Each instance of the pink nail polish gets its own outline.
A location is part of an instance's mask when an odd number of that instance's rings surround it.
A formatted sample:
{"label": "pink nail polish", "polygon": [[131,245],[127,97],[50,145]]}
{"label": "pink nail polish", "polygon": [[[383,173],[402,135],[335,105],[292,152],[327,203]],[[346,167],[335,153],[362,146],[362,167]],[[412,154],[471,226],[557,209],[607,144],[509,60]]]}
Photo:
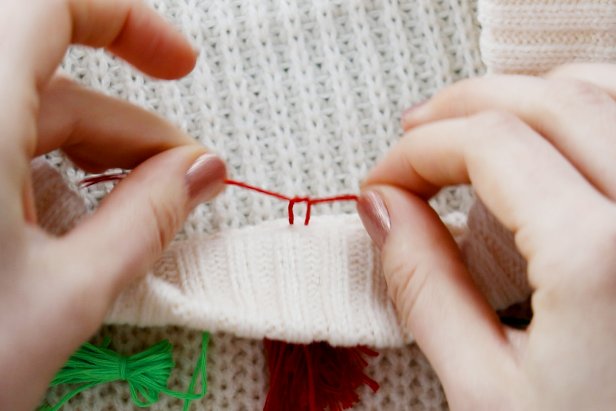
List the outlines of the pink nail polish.
{"label": "pink nail polish", "polygon": [[224,187],[224,181],[226,177],[226,167],[224,162],[214,154],[207,153],[198,157],[186,173],[186,181],[188,188],[191,206],[194,206],[202,202],[208,201],[215,197]]}
{"label": "pink nail polish", "polygon": [[391,223],[389,213],[386,206],[381,197],[376,191],[369,191],[362,194],[359,199],[357,209],[363,224],[368,233],[377,247],[382,248],[385,242],[391,228]]}

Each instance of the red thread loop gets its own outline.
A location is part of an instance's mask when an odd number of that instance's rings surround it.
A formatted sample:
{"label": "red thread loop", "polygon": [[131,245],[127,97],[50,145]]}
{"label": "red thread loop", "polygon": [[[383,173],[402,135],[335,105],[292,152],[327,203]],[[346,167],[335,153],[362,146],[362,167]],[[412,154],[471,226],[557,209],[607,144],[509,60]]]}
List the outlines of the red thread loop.
{"label": "red thread loop", "polygon": [[288,216],[289,224],[293,225],[295,220],[294,209],[294,205],[298,203],[306,203],[306,212],[304,221],[304,225],[308,225],[310,221],[312,206],[316,204],[327,203],[342,201],[358,201],[358,196],[353,194],[347,194],[329,197],[317,198],[313,199],[307,196],[301,197],[300,196],[290,197],[280,193],[253,186],[243,182],[232,180],[225,180],[225,184],[236,186],[286,201],[288,201]]}
{"label": "red thread loop", "polygon": [[306,212],[304,224],[307,225],[309,224],[311,209],[312,201],[307,197],[294,197],[289,201],[288,210],[288,216],[290,225],[294,225],[294,215],[293,208],[296,203],[306,203]]}
{"label": "red thread loop", "polygon": [[[294,211],[294,205],[298,203],[306,203],[306,209],[304,225],[308,226],[311,216],[311,209],[313,205],[325,203],[329,203],[343,201],[358,201],[358,196],[353,194],[347,194],[329,197],[315,198],[313,199],[306,196],[302,197],[298,196],[290,197],[280,193],[264,189],[235,180],[227,179],[224,184],[235,186],[253,191],[288,202],[288,220],[290,225],[293,225],[295,220]],[[80,182],[80,187],[85,188],[103,182],[117,181],[126,177],[129,173],[121,172],[97,175],[91,176],[84,179]]]}

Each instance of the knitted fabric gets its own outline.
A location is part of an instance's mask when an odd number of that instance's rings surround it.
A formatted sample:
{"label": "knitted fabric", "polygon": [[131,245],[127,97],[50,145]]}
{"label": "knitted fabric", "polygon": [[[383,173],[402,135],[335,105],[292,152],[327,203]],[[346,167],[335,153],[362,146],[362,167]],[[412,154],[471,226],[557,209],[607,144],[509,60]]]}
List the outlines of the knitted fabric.
{"label": "knitted fabric", "polygon": [[[319,216],[308,226],[289,226],[287,219],[273,220],[254,227],[227,230],[220,234],[196,236],[174,242],[165,252],[145,278],[126,289],[118,298],[108,314],[107,322],[145,326],[179,325],[212,332],[226,332],[243,337],[276,339],[291,342],[327,341],[334,345],[368,345],[376,347],[399,347],[413,338],[399,327],[396,314],[388,296],[378,254],[356,215]],[[524,280],[525,262],[515,250],[512,237],[481,204],[477,203],[471,210],[467,230],[464,214],[457,212],[449,213],[443,220],[459,243],[463,255],[478,285],[495,308],[500,310],[528,295],[528,286]],[[78,220],[84,213],[85,207],[76,194],[63,184],[61,176],[41,159],[33,161],[33,179],[40,223],[51,231],[72,225],[71,216]]]}
{"label": "knitted fabric", "polygon": [[519,73],[540,74],[560,64],[571,62],[616,62],[616,0],[479,0],[479,20],[482,26],[481,43],[482,56],[490,71],[504,73]]}
{"label": "knitted fabric", "polygon": [[[254,227],[226,230],[220,234],[196,236],[174,242],[165,252],[145,278],[126,289],[118,298],[108,314],[107,322],[149,326],[178,325],[213,332],[225,332],[244,337],[277,339],[292,342],[307,342],[325,340],[335,345],[368,345],[378,347],[400,346],[412,339],[399,327],[394,308],[389,300],[378,254],[356,215],[317,216],[309,226],[289,226],[287,219],[273,220]],[[75,197],[75,193],[58,183],[61,177],[38,159],[33,164],[35,193],[48,193],[53,189],[56,198],[65,200],[43,202],[44,195],[37,204],[42,227],[52,226],[58,219],[47,210],[62,211],[61,215],[80,217],[85,211],[83,204],[66,201]],[[453,212],[444,219],[454,235],[461,240],[465,227],[464,215]],[[493,300],[502,302],[497,308],[502,308],[513,301],[501,290],[499,295],[492,294],[489,282],[483,285]]]}
{"label": "knitted fabric", "polygon": [[[294,195],[323,196],[358,190],[360,179],[400,136],[399,117],[404,108],[426,98],[453,81],[483,73],[478,48],[478,30],[474,20],[473,1],[394,0],[352,1],[241,0],[226,2],[213,0],[191,1],[156,0],[153,4],[201,50],[196,70],[185,79],[175,82],[151,81],[105,53],[74,47],[67,55],[63,67],[66,73],[88,86],[160,113],[227,160],[231,178]],[[209,358],[210,394],[192,409],[223,410],[258,409],[263,406],[267,384],[261,340],[235,338],[225,333],[213,333]],[[378,394],[365,393],[356,409],[442,409],[445,401],[438,383],[423,356],[413,344],[381,351],[383,355],[372,361],[370,373],[382,385]],[[234,237],[245,231],[264,229],[286,215],[285,203],[229,187],[213,204],[201,206],[194,212],[171,250],[204,235],[225,236],[234,228]],[[178,378],[187,378],[196,355],[189,355],[199,343],[195,333],[186,329],[113,327],[100,332],[125,342],[126,353],[134,352],[133,346],[169,337],[177,349]],[[70,402],[65,409],[132,409],[122,382],[94,388]],[[472,197],[466,189],[457,188],[446,191],[432,203],[443,214],[469,208]],[[292,234],[313,233],[319,229],[319,215],[343,217],[356,212],[353,203],[316,206],[310,227],[293,227]],[[56,154],[47,157],[73,187],[84,175],[62,157]],[[348,321],[332,321],[339,329],[326,333],[315,330],[314,338],[348,339],[353,333],[343,329]],[[100,185],[81,192],[91,210],[108,191],[106,185]],[[257,260],[245,265],[257,277],[270,270],[271,255],[263,255],[265,264]],[[327,271],[341,280],[352,274],[337,260]],[[287,269],[286,276],[294,279],[323,274],[316,270],[306,272]],[[362,233],[366,251],[373,253],[355,218],[351,230]],[[391,329],[390,308],[378,308],[387,315],[382,329]],[[165,398],[157,409],[174,409],[178,407]],[[310,315],[319,319],[336,313],[321,310]],[[50,403],[61,390],[60,386],[50,392]],[[382,345],[401,344],[398,336]],[[267,334],[248,329],[243,335]],[[374,325],[377,311],[367,316]],[[386,335],[400,335],[398,327]],[[211,319],[225,320],[210,312]],[[378,335],[368,336],[376,343]],[[138,287],[154,278],[149,276]],[[137,318],[131,324],[141,325]]]}
{"label": "knitted fabric", "polygon": [[31,164],[33,187],[33,193],[37,215],[38,222],[43,229],[49,233],[58,236],[66,233],[78,223],[80,219],[85,213],[85,204],[82,198],[74,191],[68,188],[61,174],[54,170],[44,158],[40,157],[33,160]]}
{"label": "knitted fabric", "polygon": [[[157,0],[152,3],[202,50],[196,70],[179,82],[151,81],[100,51],[72,48],[65,61],[64,70],[86,85],[160,113],[226,159],[232,178],[291,194],[320,196],[357,191],[362,176],[400,135],[399,116],[404,108],[428,97],[452,81],[482,73],[473,0],[441,1],[347,0],[341,1],[253,0],[220,1]],[[172,324],[213,330],[210,358],[210,394],[198,405],[200,409],[257,409],[262,406],[266,384],[260,341],[232,336],[289,338],[293,340],[326,339],[336,343],[395,346],[373,361],[371,374],[382,386],[378,394],[366,394],[356,409],[442,409],[446,407],[439,385],[419,351],[397,325],[390,303],[386,300],[374,250],[358,224],[352,203],[321,205],[313,210],[317,215],[309,227],[289,227],[277,220],[285,216],[285,204],[252,193],[229,189],[212,204],[201,206],[191,215],[183,231],[150,274],[119,297],[108,319],[138,326]],[[519,257],[512,251],[510,235],[483,210],[477,207],[467,231],[458,211],[467,212],[473,199],[467,188],[448,189],[432,203],[458,237],[463,253],[482,289],[495,306],[504,306],[528,294]],[[184,386],[195,357],[192,352],[198,345],[197,333],[186,329],[121,327],[105,328],[102,333],[119,337],[125,349],[169,337],[179,350],[177,386]],[[514,16],[532,2],[519,2],[507,9],[508,2],[480,0],[484,33],[485,59],[492,71],[522,71],[519,61],[541,57],[541,47],[522,47],[517,59],[499,61],[495,56],[501,41],[489,41],[496,28],[489,15]],[[72,401],[66,409],[131,409],[125,387],[118,383],[93,389]],[[84,176],[59,154],[47,158],[73,185]],[[91,210],[108,191],[104,185],[90,188],[83,197]],[[322,281],[334,287],[336,295],[323,293]],[[82,215],[76,203],[67,205],[69,214]],[[309,296],[318,296],[333,304],[314,304]],[[329,254],[322,244],[338,247],[340,254]],[[163,399],[158,409],[174,409],[175,405]],[[216,291],[234,297],[230,300],[216,300]],[[549,43],[549,37],[534,37],[533,44]],[[534,1],[552,10],[555,1]],[[65,232],[73,223],[70,218],[60,231]],[[506,249],[504,257],[491,255]],[[263,314],[251,310],[259,304]],[[49,393],[56,397],[62,387]],[[49,199],[36,205],[53,204]]]}

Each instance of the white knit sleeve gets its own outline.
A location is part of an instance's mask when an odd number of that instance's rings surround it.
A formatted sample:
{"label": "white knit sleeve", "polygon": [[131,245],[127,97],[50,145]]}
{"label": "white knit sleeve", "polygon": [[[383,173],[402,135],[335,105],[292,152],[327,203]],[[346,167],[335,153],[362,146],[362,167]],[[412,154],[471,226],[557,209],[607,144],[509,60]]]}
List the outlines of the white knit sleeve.
{"label": "white knit sleeve", "polygon": [[480,40],[483,59],[489,71],[499,73],[518,73],[539,74],[559,65],[570,62],[616,62],[616,0],[559,0],[478,0],[479,18],[482,29]]}

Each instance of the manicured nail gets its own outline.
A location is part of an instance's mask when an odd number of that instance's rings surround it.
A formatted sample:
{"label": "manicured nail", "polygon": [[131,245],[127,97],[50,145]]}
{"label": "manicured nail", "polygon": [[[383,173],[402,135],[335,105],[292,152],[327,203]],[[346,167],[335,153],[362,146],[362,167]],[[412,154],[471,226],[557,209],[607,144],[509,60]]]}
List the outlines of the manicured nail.
{"label": "manicured nail", "polygon": [[214,154],[207,153],[198,157],[186,173],[186,180],[189,192],[191,206],[213,199],[223,188],[226,175],[226,167],[224,162]]}
{"label": "manicured nail", "polygon": [[374,191],[367,191],[360,196],[357,207],[359,215],[366,230],[378,248],[382,248],[385,242],[391,227],[390,217],[387,208],[380,195]]}
{"label": "manicured nail", "polygon": [[413,114],[417,112],[419,108],[424,106],[428,100],[424,100],[415,104],[408,108],[402,113],[401,120],[402,125],[405,126],[409,123],[411,118]]}

